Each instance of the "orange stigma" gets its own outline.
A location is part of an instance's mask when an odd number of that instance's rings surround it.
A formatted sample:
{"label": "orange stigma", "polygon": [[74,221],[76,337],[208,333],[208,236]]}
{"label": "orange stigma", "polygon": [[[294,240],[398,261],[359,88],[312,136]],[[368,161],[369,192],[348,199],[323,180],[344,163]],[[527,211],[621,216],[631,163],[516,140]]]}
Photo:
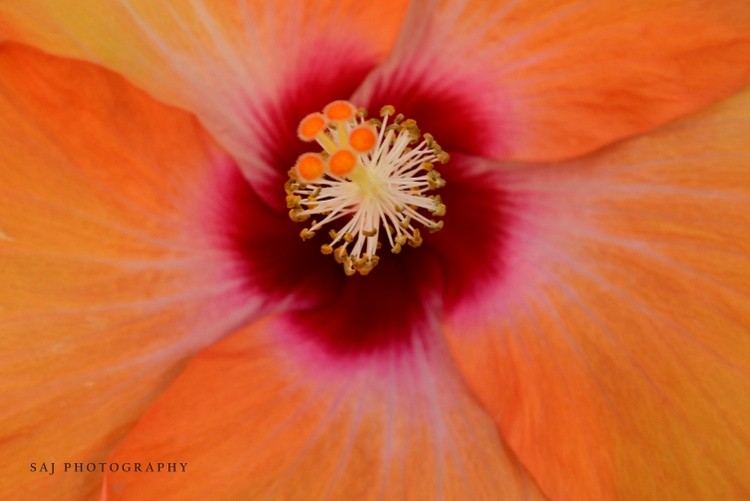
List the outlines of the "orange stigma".
{"label": "orange stigma", "polygon": [[345,177],[351,173],[356,165],[357,159],[353,153],[347,150],[342,149],[332,155],[329,160],[329,167],[332,174],[341,177]]}
{"label": "orange stigma", "polygon": [[323,112],[328,119],[335,121],[343,121],[352,119],[354,117],[356,110],[354,106],[347,101],[339,100],[331,103],[324,108]]}
{"label": "orange stigma", "polygon": [[312,113],[303,118],[298,127],[298,137],[305,142],[310,142],[314,140],[316,136],[324,130],[327,124],[325,117],[319,113]]}
{"label": "orange stigma", "polygon": [[306,181],[314,181],[319,179],[323,176],[325,168],[324,162],[319,154],[311,153],[305,153],[299,157],[295,167],[300,177]]}
{"label": "orange stigma", "polygon": [[361,153],[366,153],[373,150],[377,141],[377,135],[372,127],[365,125],[353,129],[349,135],[349,141],[352,148]]}

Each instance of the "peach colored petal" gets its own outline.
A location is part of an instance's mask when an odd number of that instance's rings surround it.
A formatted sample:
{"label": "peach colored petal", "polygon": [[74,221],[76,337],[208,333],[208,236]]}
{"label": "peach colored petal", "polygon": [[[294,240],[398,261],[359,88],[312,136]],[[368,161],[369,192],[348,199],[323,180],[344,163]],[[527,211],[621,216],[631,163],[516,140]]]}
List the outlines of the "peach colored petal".
{"label": "peach colored petal", "polygon": [[0,455],[3,465],[0,477],[0,499],[16,498],[20,492],[31,498],[77,499],[97,489],[102,475],[56,475],[47,479],[29,472],[29,462],[100,461],[133,424],[149,401],[173,378],[184,358],[249,319],[259,304],[240,286],[220,248],[213,245],[214,232],[203,224],[204,212],[215,206],[214,194],[207,191],[212,177],[234,166],[190,115],[157,103],[114,74],[89,64],[49,57],[29,48],[0,46],[0,277]]}
{"label": "peach colored petal", "polygon": [[515,243],[505,254],[505,274],[494,290],[486,290],[485,303],[457,312],[447,335],[454,355],[471,388],[497,422],[503,436],[549,497],[556,499],[689,499],[741,499],[750,496],[746,479],[750,464],[750,197],[750,90],[700,114],[577,162],[516,168],[508,165],[499,175],[513,198],[521,200],[509,240]]}
{"label": "peach colored petal", "polygon": [[503,159],[538,160],[558,160],[584,154],[617,140],[647,131],[732,94],[750,81],[750,3],[744,0],[709,2],[698,0],[649,0],[624,2],[617,0],[561,0],[486,2],[438,0],[420,2],[406,21],[391,58],[370,77],[354,98],[366,102],[391,102],[410,106],[411,101],[431,100],[434,114],[455,123],[455,134],[464,138],[460,141],[436,136],[441,143],[455,142],[472,145],[470,153]]}
{"label": "peach colored petal", "polygon": [[[359,76],[384,58],[393,43],[406,7],[406,1],[376,2],[314,2],[282,0],[268,2],[256,0],[221,1],[199,0],[90,0],[62,3],[57,0],[31,0],[22,2],[6,2],[0,6],[0,36],[35,46],[54,54],[85,59],[117,71],[161,101],[192,111],[218,140],[240,161],[251,181],[269,168],[263,152],[264,142],[275,134],[279,100],[287,94],[315,93],[318,86],[347,74]],[[314,110],[301,110],[295,120]]]}
{"label": "peach colored petal", "polygon": [[188,463],[184,474],[142,476],[119,472],[107,475],[107,498],[258,499],[465,499],[470,492],[473,499],[539,499],[538,491],[500,441],[493,423],[466,391],[445,354],[431,343],[417,342],[409,355],[399,359],[387,357],[346,370],[326,371],[326,365],[295,355],[293,348],[279,342],[295,326],[280,318],[270,318],[251,326],[209,348],[193,359],[176,381],[150,409],[109,461],[171,461]]}

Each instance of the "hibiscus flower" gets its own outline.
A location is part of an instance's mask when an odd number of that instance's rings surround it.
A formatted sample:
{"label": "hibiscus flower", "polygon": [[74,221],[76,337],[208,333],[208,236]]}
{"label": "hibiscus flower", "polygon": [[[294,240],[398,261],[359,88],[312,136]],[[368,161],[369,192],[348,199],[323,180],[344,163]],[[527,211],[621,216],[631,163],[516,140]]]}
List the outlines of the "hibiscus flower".
{"label": "hibiscus flower", "polygon": [[[149,499],[517,499],[745,498],[750,467],[750,216],[749,151],[750,5],[744,0],[404,2],[28,0],[0,2],[0,277],[1,497]],[[185,473],[138,473],[110,467],[128,462],[187,462]],[[316,198],[341,216],[322,229],[289,220],[314,217]],[[355,169],[387,169],[399,182],[362,184]],[[416,141],[399,149],[384,131],[400,112],[405,119],[390,131]],[[382,202],[397,183],[407,187],[401,208]],[[383,195],[371,209],[349,189],[354,186]],[[55,461],[56,475],[31,473],[29,463]],[[61,471],[65,462],[96,463],[94,472]],[[385,123],[365,120],[349,103]],[[431,135],[421,147],[415,129]]]}

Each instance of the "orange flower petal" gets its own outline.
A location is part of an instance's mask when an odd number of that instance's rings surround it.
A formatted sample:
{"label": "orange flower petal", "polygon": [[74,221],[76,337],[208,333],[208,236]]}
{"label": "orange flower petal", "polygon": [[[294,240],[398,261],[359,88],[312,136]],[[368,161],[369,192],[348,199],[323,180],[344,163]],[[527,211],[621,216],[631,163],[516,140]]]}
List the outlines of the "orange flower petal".
{"label": "orange flower petal", "polygon": [[106,487],[111,498],[219,498],[400,499],[433,498],[463,499],[470,491],[475,499],[539,499],[535,485],[508,455],[490,418],[480,409],[452,370],[450,362],[440,350],[418,345],[408,357],[361,364],[355,368],[327,371],[318,358],[298,357],[278,342],[293,326],[276,317],[255,324],[209,348],[192,360],[175,382],[149,410],[109,461],[170,461],[187,463],[186,473],[152,476],[117,473],[107,475]]}
{"label": "orange flower petal", "polygon": [[579,162],[504,171],[505,187],[525,203],[508,238],[517,248],[507,254],[505,280],[490,296],[482,315],[475,310],[457,316],[448,335],[454,356],[478,398],[494,417],[509,445],[551,499],[643,499],[664,496],[677,499],[742,499],[750,496],[746,479],[750,461],[750,228],[750,90],[703,113],[641,138],[618,145]]}
{"label": "orange flower petal", "polygon": [[101,461],[158,392],[172,379],[182,359],[230,330],[252,313],[253,301],[238,292],[237,279],[228,274],[219,251],[211,247],[212,232],[203,224],[204,206],[211,206],[210,176],[232,164],[190,115],[158,104],[114,74],[89,64],[58,59],[22,47],[0,47],[0,256],[0,374],[0,454],[4,464],[0,482],[0,498],[30,497],[79,499],[97,489],[102,475],[89,474],[42,476],[29,473],[30,461]]}
{"label": "orange flower petal", "polygon": [[[386,56],[395,38],[406,8],[406,1],[376,2],[345,1],[301,2],[247,0],[232,2],[165,0],[83,0],[64,5],[57,0],[31,0],[0,5],[0,36],[38,47],[50,53],[92,61],[117,71],[161,101],[192,111],[234,157],[240,161],[252,182],[267,170],[263,136],[273,136],[277,125],[282,95],[293,94],[305,102],[307,94],[344,75],[359,77]],[[301,115],[290,118],[294,123],[332,99],[346,96],[322,96],[308,109],[295,110]]]}
{"label": "orange flower petal", "polygon": [[[750,81],[750,4],[745,0],[710,2],[695,0],[588,1],[568,0],[517,2],[460,2],[445,0],[435,9],[410,17],[390,61],[352,98],[358,102],[388,103],[424,124],[437,122],[429,129],[450,152],[465,151],[501,159],[558,160],[580,155],[622,138],[639,134],[728,96]],[[451,122],[460,139],[437,134],[445,122]]]}

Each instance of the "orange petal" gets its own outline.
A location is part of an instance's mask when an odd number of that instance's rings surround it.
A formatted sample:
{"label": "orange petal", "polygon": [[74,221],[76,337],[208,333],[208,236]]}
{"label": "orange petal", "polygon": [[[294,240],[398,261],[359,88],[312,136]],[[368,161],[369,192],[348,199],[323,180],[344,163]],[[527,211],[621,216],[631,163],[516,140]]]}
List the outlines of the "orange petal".
{"label": "orange petal", "polygon": [[[750,4],[745,0],[710,2],[698,0],[583,1],[574,0],[519,2],[460,2],[444,0],[437,9],[417,12],[406,23],[392,57],[354,98],[359,102],[390,103],[425,126],[431,112],[437,125],[429,129],[450,152],[461,150],[496,158],[530,160],[558,160],[580,155],[622,138],[641,133],[728,96],[750,81]],[[444,121],[451,121],[454,134],[437,135]]]}
{"label": "orange petal", "polygon": [[[63,5],[57,0],[31,0],[0,5],[0,36],[38,47],[50,53],[89,60],[117,71],[161,101],[193,111],[228,151],[241,162],[251,181],[267,169],[263,138],[274,135],[279,113],[288,113],[280,108],[279,100],[290,93],[306,104],[306,94],[315,94],[330,81],[360,75],[384,58],[393,43],[406,8],[406,1],[376,2],[343,1],[301,2],[248,0],[225,2],[206,0],[125,0],[83,0]],[[308,109],[295,110],[294,123],[332,99],[346,97],[323,95]]]}
{"label": "orange petal", "polygon": [[0,452],[4,464],[0,482],[0,499],[18,497],[79,499],[98,489],[101,474],[43,475],[29,473],[29,462],[101,461],[158,392],[171,380],[185,357],[229,331],[252,314],[253,304],[226,268],[224,256],[211,246],[212,231],[204,225],[204,209],[215,205],[208,180],[232,164],[189,114],[160,105],[115,75],[92,65],[45,56],[34,50],[4,45],[0,50],[0,273],[3,285],[0,289]]}
{"label": "orange petal", "polygon": [[700,114],[636,140],[629,141],[578,162],[504,171],[505,187],[525,203],[508,238],[517,247],[506,255],[507,276],[484,305],[458,315],[448,335],[452,351],[473,390],[498,424],[509,445],[551,499],[644,499],[668,497],[678,499],[744,499],[750,496],[746,477],[750,467],[750,254],[750,90]]}
{"label": "orange petal", "polygon": [[148,498],[237,499],[273,498],[346,499],[467,499],[501,499],[540,498],[535,486],[507,453],[490,418],[477,405],[457,378],[449,359],[438,348],[417,344],[407,357],[365,361],[355,367],[327,370],[323,359],[302,356],[278,342],[295,327],[280,318],[264,320],[212,346],[193,359],[182,374],[145,415],[108,462],[134,461],[187,463],[186,472],[144,476],[121,472],[108,474],[106,487],[112,499]]}

